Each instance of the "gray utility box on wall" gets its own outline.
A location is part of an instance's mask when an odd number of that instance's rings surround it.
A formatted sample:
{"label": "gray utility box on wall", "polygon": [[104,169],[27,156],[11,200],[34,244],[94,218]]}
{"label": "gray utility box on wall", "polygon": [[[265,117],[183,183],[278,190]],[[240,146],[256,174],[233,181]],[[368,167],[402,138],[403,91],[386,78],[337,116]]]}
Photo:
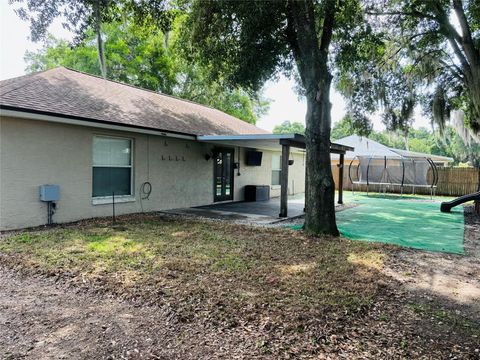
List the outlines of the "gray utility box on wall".
{"label": "gray utility box on wall", "polygon": [[39,187],[40,191],[40,200],[43,201],[47,202],[54,201],[58,201],[59,199],[59,186],[57,185],[42,185]]}

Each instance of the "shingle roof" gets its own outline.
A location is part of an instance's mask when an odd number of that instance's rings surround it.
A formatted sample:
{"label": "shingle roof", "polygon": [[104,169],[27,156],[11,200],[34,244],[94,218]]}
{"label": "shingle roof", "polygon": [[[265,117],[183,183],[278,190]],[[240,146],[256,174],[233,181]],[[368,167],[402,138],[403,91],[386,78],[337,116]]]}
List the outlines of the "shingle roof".
{"label": "shingle roof", "polygon": [[247,134],[264,134],[268,132],[215,109],[188,101],[97,77],[62,67],[53,69],[42,72],[0,81],[0,107],[5,108],[39,112],[69,117],[74,117],[98,121],[194,135],[224,135]]}
{"label": "shingle roof", "polygon": [[[354,152],[346,152],[345,159],[353,159],[358,156],[371,156],[393,158],[419,158],[428,157],[435,161],[451,162],[453,159],[449,157],[415,152],[387,147],[380,143],[362,136],[355,135],[351,135],[335,141],[335,143],[348,146],[354,147]],[[338,155],[332,154],[332,159],[338,159]]]}
{"label": "shingle roof", "polygon": [[391,150],[404,157],[411,158],[422,158],[426,157],[430,158],[434,161],[449,162],[453,162],[454,159],[450,157],[443,156],[424,153],[410,151],[399,149],[397,149],[391,148]]}
{"label": "shingle roof", "polygon": [[[345,159],[352,159],[358,156],[373,156],[380,157],[397,158],[401,158],[401,156],[393,151],[388,147],[380,143],[362,136],[355,135],[351,135],[335,141],[335,143],[342,145],[353,147],[355,151],[346,153]],[[338,154],[335,158],[332,154],[332,159],[338,158]]]}

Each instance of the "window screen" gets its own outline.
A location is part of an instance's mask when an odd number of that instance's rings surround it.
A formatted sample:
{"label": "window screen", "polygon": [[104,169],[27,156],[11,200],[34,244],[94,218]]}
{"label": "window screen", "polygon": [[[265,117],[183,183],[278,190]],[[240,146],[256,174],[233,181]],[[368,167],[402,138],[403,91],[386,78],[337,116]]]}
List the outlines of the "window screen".
{"label": "window screen", "polygon": [[113,192],[117,196],[128,195],[132,195],[132,143],[131,139],[103,137],[95,136],[93,142],[93,182],[92,197],[99,197],[112,196]]}
{"label": "window screen", "polygon": [[274,155],[276,154],[272,155],[272,185],[280,185],[281,169],[281,155]]}

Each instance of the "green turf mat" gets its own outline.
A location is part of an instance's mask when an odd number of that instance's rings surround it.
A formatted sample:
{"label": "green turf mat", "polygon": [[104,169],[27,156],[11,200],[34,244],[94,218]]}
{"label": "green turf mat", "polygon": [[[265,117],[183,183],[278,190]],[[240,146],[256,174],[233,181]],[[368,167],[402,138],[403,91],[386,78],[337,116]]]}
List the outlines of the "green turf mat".
{"label": "green turf mat", "polygon": [[464,218],[462,207],[454,208],[451,213],[440,213],[438,202],[419,201],[415,199],[403,199],[399,197],[391,198],[385,198],[377,196],[368,196],[359,195],[351,198],[349,202],[358,204],[358,206],[336,213],[338,227],[343,236],[350,239],[373,241],[392,244],[431,251],[463,254]]}

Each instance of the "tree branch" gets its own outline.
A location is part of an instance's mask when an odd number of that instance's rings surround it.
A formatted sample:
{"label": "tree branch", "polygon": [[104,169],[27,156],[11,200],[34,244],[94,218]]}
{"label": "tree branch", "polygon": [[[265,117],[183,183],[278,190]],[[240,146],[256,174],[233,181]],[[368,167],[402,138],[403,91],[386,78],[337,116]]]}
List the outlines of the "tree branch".
{"label": "tree branch", "polygon": [[471,43],[473,42],[469,25],[468,26],[468,21],[464,12],[463,7],[463,6],[460,0],[454,0],[453,3],[453,7],[460,24],[462,30],[463,40],[466,42]]}
{"label": "tree branch", "polygon": [[464,11],[463,6],[460,0],[453,0],[453,7],[460,24],[462,31],[461,43],[470,64],[475,64],[480,63],[480,54],[476,51],[468,21]]}
{"label": "tree branch", "polygon": [[421,12],[416,10],[411,10],[413,11],[367,11],[364,13],[368,15],[379,16],[412,16],[418,18],[426,18],[432,20],[436,20],[435,16],[427,14]]}
{"label": "tree branch", "polygon": [[464,76],[465,76],[461,68],[454,64],[450,64],[445,61],[440,59],[439,63],[443,65],[443,67],[449,69],[449,71],[451,71],[453,76],[462,81],[464,81]]}
{"label": "tree branch", "polygon": [[336,0],[327,0],[325,3],[325,11],[322,31],[322,35],[320,41],[320,50],[323,55],[328,56],[328,49],[331,42],[334,27],[336,10]]}

